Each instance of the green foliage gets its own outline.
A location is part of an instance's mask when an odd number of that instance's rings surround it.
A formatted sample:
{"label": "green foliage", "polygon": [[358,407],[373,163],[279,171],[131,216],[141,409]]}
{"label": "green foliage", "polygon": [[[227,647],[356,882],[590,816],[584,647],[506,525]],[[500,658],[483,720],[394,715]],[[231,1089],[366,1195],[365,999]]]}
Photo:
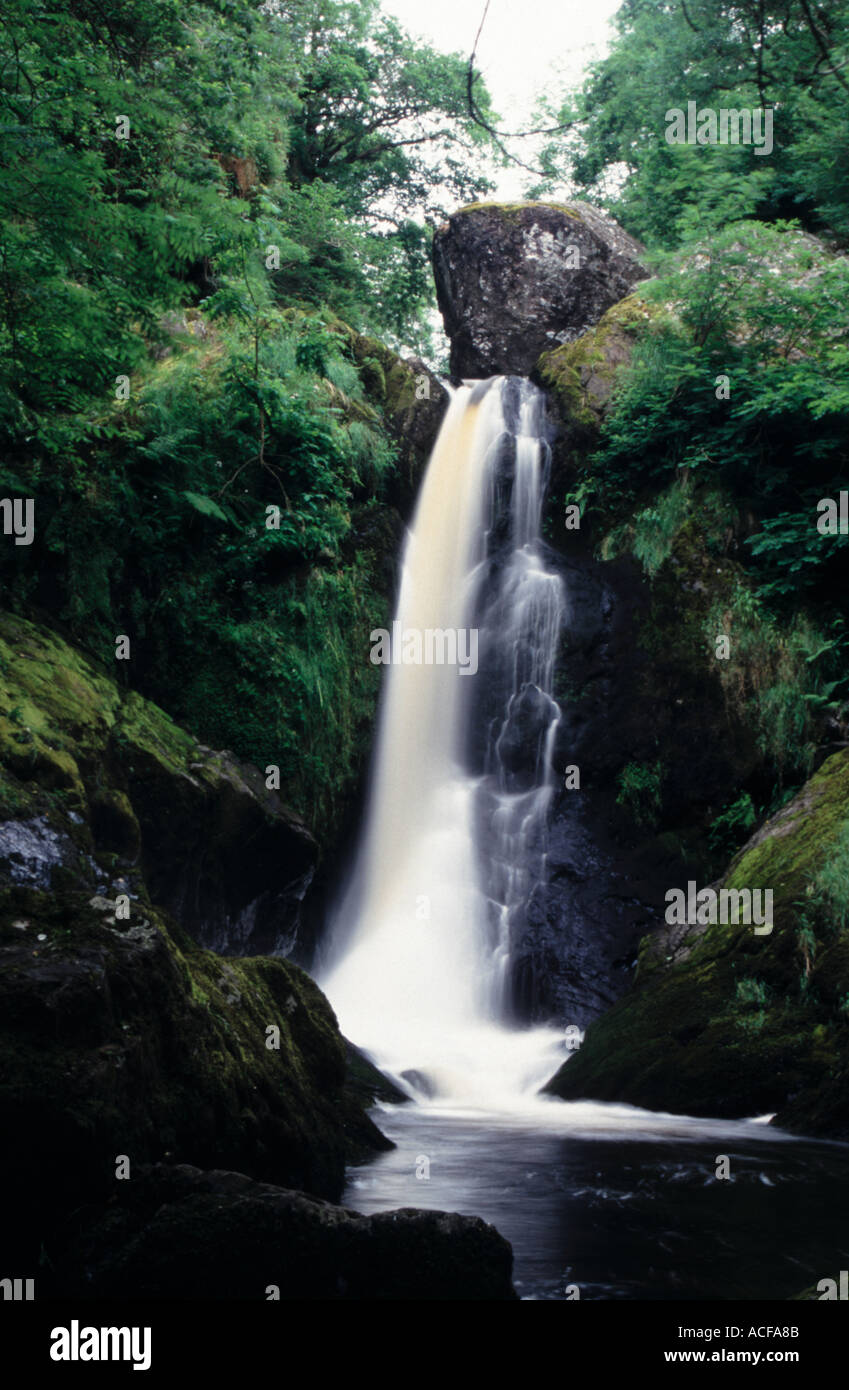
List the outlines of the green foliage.
{"label": "green foliage", "polygon": [[600,548],[602,558],[609,559],[624,553],[633,554],[649,578],[653,578],[671,556],[677,539],[690,518],[696,517],[703,541],[709,552],[724,554],[736,514],[731,502],[720,490],[707,488],[696,490],[689,475],[684,474],[656,498],[653,504],[637,511],[631,520],[615,527],[603,538]]}
{"label": "green foliage", "polygon": [[[719,484],[768,520],[809,499],[811,522],[816,522],[816,503],[826,485],[834,486],[849,463],[846,444],[849,409],[846,363],[849,346],[843,306],[849,293],[849,268],[843,260],[828,257],[792,228],[748,224],[734,226],[660,266],[661,274],[640,292],[665,310],[643,321],[630,367],[619,374],[615,404],[591,467],[600,494],[594,505],[611,509],[634,500],[640,489],[668,484],[677,472],[696,473],[700,483]],[[785,551],[775,532],[771,544],[755,552],[765,556],[767,573],[774,571]],[[809,550],[823,565],[835,557],[813,525]],[[798,536],[787,541],[787,564],[795,564]],[[802,577],[812,584],[817,578],[812,571]]]}
{"label": "green foliage", "polygon": [[837,497],[849,475],[846,302],[849,297],[848,266],[791,227],[740,222],[658,262],[659,276],[639,291],[658,310],[636,321],[633,358],[617,375],[613,399],[594,451],[580,463],[572,486],[605,529],[602,556],[632,553],[652,579],[668,561],[687,566],[693,554],[722,557],[722,566],[701,566],[695,588],[705,595],[704,651],[713,654],[718,632],[731,636],[731,660],[716,663],[731,711],[752,730],[781,787],[788,777],[808,776],[828,720],[842,721],[846,713],[848,538],[819,533],[819,501]]}
{"label": "green foliage", "polygon": [[755,727],[759,745],[782,781],[792,773],[810,774],[816,750],[819,715],[823,707],[836,712],[840,707],[839,693],[846,685],[844,643],[829,643],[807,615],[798,613],[789,622],[772,615],[762,602],[737,576],[729,593],[714,601],[704,621],[705,646],[713,652],[717,633],[730,638],[730,657],[716,662],[728,704],[740,719]]}
{"label": "green foliage", "polygon": [[376,674],[367,659],[369,630],[385,620],[385,597],[375,577],[380,556],[353,546],[353,515],[373,507],[396,456],[365,396],[345,338],[331,320],[265,307],[259,334],[253,317],[218,318],[214,329],[199,315],[189,316],[168,355],[136,376],[130,401],[116,404],[101,418],[107,426],[81,461],[43,471],[35,480],[38,523],[34,545],[25,552],[1,552],[8,601],[51,609],[77,640],[111,664],[116,631],[133,636],[132,680],[210,744],[228,747],[261,765],[279,764],[286,796],[313,824],[331,825],[339,790],[357,775],[374,707]]}
{"label": "green foliage", "polygon": [[709,843],[713,852],[726,861],[743,842],[756,823],[758,816],[750,794],[744,791],[712,821],[709,832]]}
{"label": "green foliage", "polygon": [[736,996],[739,1002],[743,1004],[762,1004],[766,1002],[767,996],[766,988],[762,982],[751,977],[737,981]]}
{"label": "green foliage", "polygon": [[650,765],[633,762],[628,764],[619,772],[617,803],[624,806],[638,825],[654,828],[659,818],[662,802],[661,788],[662,774],[661,762]]}
{"label": "green foliage", "polygon": [[[799,215],[811,228],[829,227],[845,238],[849,233],[849,160],[846,156],[849,109],[845,68],[849,49],[849,3],[839,0],[820,5],[794,0],[691,0],[684,4],[655,0],[624,0],[615,18],[617,34],[609,54],[592,68],[582,91],[560,103],[549,98],[548,115],[559,123],[570,122],[570,132],[543,152],[542,163],[549,176],[534,191],[550,193],[566,180],[607,205],[629,230],[652,245],[677,246],[688,239],[694,227],[719,226],[755,215],[766,222]],[[679,145],[666,141],[668,109],[686,110],[690,100],[698,109],[767,109],[773,113],[773,151],[759,156],[752,145]]]}
{"label": "green foliage", "polygon": [[768,991],[763,982],[753,977],[749,977],[736,981],[736,1002],[741,1012],[736,1021],[739,1027],[749,1033],[760,1033],[767,1021]]}
{"label": "green foliage", "polygon": [[807,903],[808,915],[814,917],[826,931],[845,931],[849,922],[849,822],[843,826],[827,857],[813,878]]}
{"label": "green foliage", "polygon": [[371,0],[287,0],[259,7],[248,0],[102,0],[10,0],[3,15],[4,60],[0,70],[0,374],[0,492],[36,499],[35,545],[0,550],[5,602],[22,609],[35,603],[111,666],[116,632],[131,634],[133,661],[117,669],[207,739],[282,770],[285,794],[314,823],[341,813],[338,792],[355,779],[374,709],[376,672],[367,659],[367,631],[387,618],[383,548],[397,541],[382,500],[397,454],[353,357],[354,329],[367,328],[427,349],[432,291],[428,263],[430,226],[449,202],[486,192],[479,156],[489,139],[465,112],[464,62],[411,38]]}
{"label": "green foliage", "polygon": [[466,199],[487,187],[474,168],[483,133],[463,113],[463,64],[412,40],[370,0],[353,4],[295,0],[275,7],[159,0],[108,0],[101,6],[9,0],[3,20],[8,59],[0,73],[0,152],[5,172],[0,191],[0,424],[26,459],[85,448],[89,412],[113,392],[116,376],[133,374],[163,339],[162,312],[201,299],[218,312],[260,312],[271,301],[331,307],[357,326],[371,324],[399,337],[421,324],[431,298],[426,224],[444,211],[438,197]]}

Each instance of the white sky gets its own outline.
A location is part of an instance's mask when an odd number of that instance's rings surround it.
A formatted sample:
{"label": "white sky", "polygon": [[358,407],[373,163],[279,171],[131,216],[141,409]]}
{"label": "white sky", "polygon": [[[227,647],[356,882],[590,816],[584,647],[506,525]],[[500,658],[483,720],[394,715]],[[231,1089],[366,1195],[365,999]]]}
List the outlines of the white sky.
{"label": "white sky", "polygon": [[[532,115],[536,98],[550,84],[555,95],[579,85],[583,71],[594,59],[603,56],[612,31],[609,22],[622,0],[491,0],[475,64],[485,81],[504,129],[523,129],[533,124]],[[411,34],[424,38],[442,52],[470,53],[486,0],[382,0],[382,8],[396,17]],[[495,198],[516,198],[520,193],[527,176],[519,169],[498,170]],[[529,163],[533,162],[533,141],[517,141],[510,148]]]}

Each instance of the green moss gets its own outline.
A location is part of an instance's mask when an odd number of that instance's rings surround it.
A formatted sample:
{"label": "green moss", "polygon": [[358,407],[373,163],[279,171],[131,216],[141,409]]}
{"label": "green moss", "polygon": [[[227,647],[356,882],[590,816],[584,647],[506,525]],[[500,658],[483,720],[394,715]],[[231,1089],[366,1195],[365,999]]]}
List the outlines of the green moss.
{"label": "green moss", "polygon": [[841,1137],[849,1133],[849,1019],[841,1005],[849,984],[849,931],[834,908],[815,911],[832,857],[844,854],[849,798],[849,751],[831,756],[795,799],[767,823],[735,859],[720,886],[773,890],[773,934],[756,937],[751,926],[733,924],[686,928],[679,934],[663,928],[643,945],[637,987],[588,1030],[583,1046],[549,1084],[561,1097],[618,1100],[685,1113],[742,1116],[777,1110],[777,1123],[798,1130]]}
{"label": "green moss", "polygon": [[[60,813],[61,827],[79,841],[87,837],[75,829],[70,813],[84,820],[103,849],[133,860],[139,852],[140,834],[135,811],[127,794],[129,782],[142,768],[149,779],[169,788],[162,801],[172,806],[181,786],[189,785],[189,764],[196,756],[197,743],[154,704],[131,692],[122,692],[118,685],[54,632],[20,617],[0,613],[0,804],[11,817],[41,814],[46,808]],[[49,802],[50,793],[62,797],[61,803]]]}
{"label": "green moss", "polygon": [[106,740],[113,725],[120,698],[115,684],[98,675],[89,663],[55,635],[18,617],[0,614],[0,761],[23,780],[37,779],[42,785],[71,789],[82,797],[83,791],[81,768],[91,763]]}
{"label": "green moss", "polygon": [[[126,1152],[134,1163],[163,1159],[232,1168],[333,1197],[341,1191],[348,1138],[373,1129],[346,1095],[346,1052],[332,1010],[315,984],[299,968],[281,959],[253,958],[224,961],[193,943],[163,913],[135,902],[129,923],[116,921],[106,900],[12,888],[0,895],[0,1013],[0,1106],[5,1132],[17,1134],[15,1166],[27,1173],[27,1189],[41,1181],[53,1191],[54,1139],[64,1135],[62,1187],[73,1180],[80,1192],[109,1191],[116,1153]],[[268,1027],[279,1028],[279,1049],[267,1047]],[[250,1110],[257,1123],[244,1127],[241,1117]]]}
{"label": "green moss", "polygon": [[630,361],[636,336],[661,311],[642,296],[640,289],[609,308],[596,326],[576,340],[544,353],[539,358],[535,374],[541,385],[550,392],[562,417],[569,425],[595,432],[599,430],[614,389],[618,370]]}
{"label": "green moss", "polygon": [[754,884],[772,887],[775,894],[776,924],[788,928],[798,917],[798,903],[837,843],[845,827],[849,802],[849,756],[839,752],[828,759],[794,800],[773,818],[764,829],[733,861],[725,881],[726,886],[733,888]]}
{"label": "green moss", "polygon": [[351,349],[361,375],[366,392],[380,407],[387,419],[401,416],[415,404],[416,372],[411,364],[398,356],[378,340],[362,335],[350,333]]}
{"label": "green moss", "polygon": [[535,200],[510,203],[496,202],[477,202],[465,205],[456,212],[453,216],[461,216],[466,213],[480,211],[492,211],[508,217],[514,217],[528,208],[551,208],[577,220],[582,220],[580,210],[574,206],[560,202]]}

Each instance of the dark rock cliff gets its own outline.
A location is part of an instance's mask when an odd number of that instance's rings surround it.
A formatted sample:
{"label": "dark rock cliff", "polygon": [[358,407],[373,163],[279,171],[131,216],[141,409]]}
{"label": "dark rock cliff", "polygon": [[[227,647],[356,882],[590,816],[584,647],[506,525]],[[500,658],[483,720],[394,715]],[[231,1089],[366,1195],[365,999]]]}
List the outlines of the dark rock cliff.
{"label": "dark rock cliff", "polygon": [[758,936],[745,922],[678,928],[659,923],[658,930],[644,941],[635,988],[588,1031],[584,1044],[549,1084],[550,1091],[566,1099],[590,1097],[688,1113],[740,1117],[775,1111],[778,1125],[793,1130],[846,1138],[849,1127],[849,930],[818,920],[818,876],[839,849],[849,789],[849,754],[844,750],[831,756],[798,795],[753,836],[733,861],[720,886],[730,888],[770,887],[774,895],[772,932]]}
{"label": "dark rock cliff", "polygon": [[[554,691],[563,714],[556,752],[557,771],[580,768],[580,787],[563,786],[552,806],[548,830],[548,881],[533,893],[519,939],[512,942],[514,1008],[520,1018],[586,1025],[614,1003],[633,979],[640,939],[656,922],[666,887],[706,869],[705,824],[757,764],[758,752],[728,705],[719,677],[706,658],[701,627],[713,596],[722,590],[724,567],[708,559],[696,535],[685,537],[667,569],[651,586],[633,558],[605,562],[597,552],[597,537],[565,526],[563,498],[570,491],[576,458],[596,446],[620,369],[629,362],[635,338],[653,311],[632,288],[644,277],[635,242],[592,208],[528,204],[512,208],[487,205],[460,210],[438,234],[434,254],[439,293],[458,375],[502,371],[531,375],[548,393],[553,429],[553,455],[545,531],[550,546],[548,563],[561,574],[568,598]],[[662,767],[662,807],[634,808],[622,794],[622,774],[645,776]]]}

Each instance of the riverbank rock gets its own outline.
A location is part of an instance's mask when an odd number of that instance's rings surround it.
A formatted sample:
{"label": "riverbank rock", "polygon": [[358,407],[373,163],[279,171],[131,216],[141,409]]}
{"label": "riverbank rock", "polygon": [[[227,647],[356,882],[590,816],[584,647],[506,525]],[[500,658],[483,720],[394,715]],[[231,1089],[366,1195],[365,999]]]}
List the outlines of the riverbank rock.
{"label": "riverbank rock", "polygon": [[166,1158],[230,1167],[332,1198],[342,1191],[345,1163],[388,1145],[349,1086],[347,1051],[330,1006],[309,976],[283,958],[223,958],[199,944],[210,937],[247,950],[261,940],[279,948],[291,943],[299,898],[312,873],[313,839],[270,791],[257,770],[198,744],[155,705],[121,688],[57,635],[40,625],[7,614],[0,617],[0,1125],[15,1141],[6,1148],[3,1189],[15,1197],[4,1235],[11,1242],[13,1229],[34,1260],[63,1210],[110,1194],[120,1154],[132,1165]]}
{"label": "riverbank rock", "polygon": [[318,846],[303,824],[266,785],[261,772],[229,754],[203,746],[152,702],[122,688],[55,633],[21,617],[0,614],[0,884],[86,890],[90,895],[108,893],[113,882],[143,880],[152,900],[206,946],[232,952],[289,952],[296,941],[301,903],[314,871]]}
{"label": "riverbank rock", "polygon": [[307,1195],[251,1180],[240,1173],[158,1165],[143,1171],[135,1181],[121,1185],[111,1208],[92,1216],[78,1233],[70,1222],[71,1253],[61,1269],[59,1289],[69,1295],[80,1292],[81,1270],[86,1270],[85,1292],[94,1297],[146,1299],[325,1300],[516,1300],[511,1281],[512,1249],[494,1228],[479,1218],[441,1212],[406,1209],[365,1216]]}
{"label": "riverbank rock", "polygon": [[0,1126],[13,1137],[3,1163],[4,1191],[14,1193],[22,1243],[37,1256],[39,1242],[49,1249],[54,1219],[84,1200],[105,1200],[114,1190],[123,1154],[130,1178],[137,1164],[165,1159],[232,1168],[332,1198],[341,1195],[346,1161],[388,1145],[349,1091],[346,1049],[329,1004],[310,977],[286,960],[267,958],[225,959],[203,949],[146,899],[132,896],[126,919],[114,891],[107,897],[15,887],[0,893]]}
{"label": "riverbank rock", "polygon": [[799,1132],[842,1138],[849,1136],[849,934],[841,891],[849,862],[846,809],[849,800],[849,749],[831,755],[792,801],[764,825],[735,858],[719,887],[773,889],[773,933],[756,937],[752,926],[728,924],[681,929],[662,926],[644,942],[635,989],[589,1028],[582,1047],[548,1084],[548,1091],[563,1098],[620,1101],[674,1112],[739,1118],[772,1112],[777,1125]]}
{"label": "riverbank rock", "polygon": [[623,299],[646,273],[640,263],[641,247],[616,223],[585,202],[565,203],[475,204],[457,211],[435,234],[433,256],[438,302],[451,343],[451,371],[453,380],[503,374],[531,375],[542,352],[581,337],[616,302]]}

